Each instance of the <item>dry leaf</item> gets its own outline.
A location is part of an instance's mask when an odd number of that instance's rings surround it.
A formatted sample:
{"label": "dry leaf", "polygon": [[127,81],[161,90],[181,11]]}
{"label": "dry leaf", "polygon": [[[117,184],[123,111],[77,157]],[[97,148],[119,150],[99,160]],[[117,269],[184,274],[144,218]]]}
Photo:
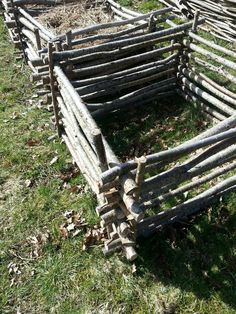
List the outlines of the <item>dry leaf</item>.
{"label": "dry leaf", "polygon": [[74,211],[72,210],[73,211],[68,211],[63,214],[63,216],[67,219],[68,219],[73,216],[71,215],[74,215]]}
{"label": "dry leaf", "polygon": [[38,145],[40,142],[39,140],[29,139],[26,143],[27,145],[31,147],[34,146]]}
{"label": "dry leaf", "polygon": [[12,119],[14,120],[19,118],[20,114],[19,116],[19,113],[15,112],[12,114]]}
{"label": "dry leaf", "polygon": [[82,230],[78,229],[72,234],[72,237],[74,237],[78,235],[78,234],[82,232]]}
{"label": "dry leaf", "polygon": [[135,264],[132,264],[132,274],[136,274],[137,270],[137,268]]}
{"label": "dry leaf", "polygon": [[68,232],[73,231],[74,230],[76,225],[73,223],[72,223],[68,225],[67,228]]}
{"label": "dry leaf", "polygon": [[25,186],[27,187],[31,187],[32,185],[32,181],[30,179],[26,179],[28,180],[25,180]]}
{"label": "dry leaf", "polygon": [[67,228],[62,225],[60,228],[60,231],[62,238],[67,239],[69,237],[69,233],[67,229]]}

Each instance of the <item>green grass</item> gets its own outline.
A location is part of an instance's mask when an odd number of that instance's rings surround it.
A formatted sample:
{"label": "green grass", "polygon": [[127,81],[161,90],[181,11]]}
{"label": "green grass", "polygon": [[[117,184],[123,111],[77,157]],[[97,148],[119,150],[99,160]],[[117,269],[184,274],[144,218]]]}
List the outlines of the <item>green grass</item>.
{"label": "green grass", "polygon": [[[0,313],[7,313],[82,313],[154,313],[236,313],[236,294],[235,290],[236,278],[236,234],[235,227],[236,223],[234,194],[229,195],[205,214],[184,225],[171,227],[149,239],[140,239],[138,250],[139,256],[135,264],[138,271],[133,275],[131,266],[121,255],[114,255],[109,258],[103,257],[100,247],[95,246],[86,251],[81,250],[83,235],[63,240],[60,236],[59,228],[63,221],[63,213],[71,209],[82,214],[90,224],[96,223],[97,218],[94,212],[95,200],[89,190],[79,193],[74,193],[73,186],[80,185],[84,188],[86,184],[82,176],[69,177],[75,170],[65,146],[59,140],[47,141],[54,132],[49,123],[50,115],[45,108],[37,108],[37,101],[32,104],[28,101],[33,93],[34,87],[29,81],[29,71],[25,66],[15,60],[14,50],[9,42],[1,19],[0,28],[0,128],[1,136],[0,151]],[[183,140],[184,124],[195,119],[190,133],[186,132],[184,136],[190,136],[202,127],[196,121],[196,112],[189,110],[186,103],[181,109],[175,104],[174,111],[163,104],[163,112],[161,106],[155,109],[156,114],[163,114],[158,121],[150,116],[142,122],[143,132],[140,139],[146,143],[153,137],[145,134],[148,128],[155,129],[159,137],[163,137],[164,144],[154,143],[156,145],[170,145],[177,140]],[[27,238],[46,232],[50,232],[50,238],[41,248],[39,257],[31,258],[32,247]],[[114,146],[125,137],[123,131],[132,136],[136,134],[137,127],[135,124],[130,130],[123,128],[114,135]],[[167,113],[172,124],[176,117],[181,120],[177,128],[166,133],[165,124]],[[14,273],[9,274],[8,265],[12,262],[16,264]],[[128,144],[122,142],[123,152],[128,154]],[[50,166],[50,162],[55,156],[59,157],[58,162]],[[26,180],[31,180],[31,187],[26,187]],[[65,187],[65,179],[70,186]]]}

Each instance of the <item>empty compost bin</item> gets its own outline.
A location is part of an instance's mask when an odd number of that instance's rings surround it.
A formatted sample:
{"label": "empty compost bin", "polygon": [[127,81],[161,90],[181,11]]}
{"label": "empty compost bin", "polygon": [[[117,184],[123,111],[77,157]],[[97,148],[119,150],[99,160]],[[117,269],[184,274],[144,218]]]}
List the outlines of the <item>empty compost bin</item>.
{"label": "empty compost bin", "polygon": [[[112,0],[98,2],[94,1],[86,2],[86,11],[81,19],[61,21],[64,13],[76,17],[78,12],[82,12],[82,4],[71,3],[63,7],[59,1],[37,1],[15,0],[11,6],[4,0],[6,12],[5,18],[11,37],[16,45],[22,48],[24,58],[33,70],[32,78],[41,88],[38,93],[45,96],[44,103],[52,104],[55,125],[59,135],[63,138],[71,154],[98,199],[97,213],[106,232],[107,239],[104,246],[104,253],[107,254],[122,249],[129,260],[136,259],[135,245],[137,236],[147,236],[166,225],[186,218],[200,211],[229,191],[235,190],[236,176],[234,171],[236,167],[236,118],[235,111],[236,105],[235,82],[236,64],[234,51],[206,38],[206,33],[202,29],[204,21],[199,11],[195,12],[193,20],[178,19],[178,25],[174,19],[173,8],[169,7],[143,14],[122,7]],[[136,123],[135,132],[149,132],[149,146],[130,151],[128,144],[126,154],[119,150],[115,133],[127,127],[129,131],[133,122]],[[162,131],[161,136],[177,127],[186,131],[171,143],[156,145],[155,135],[151,129],[152,123],[157,123]],[[198,126],[192,133],[188,131],[190,118]],[[178,116],[184,109],[187,115],[183,121]],[[135,135],[131,131],[131,136],[125,140],[130,143]]]}

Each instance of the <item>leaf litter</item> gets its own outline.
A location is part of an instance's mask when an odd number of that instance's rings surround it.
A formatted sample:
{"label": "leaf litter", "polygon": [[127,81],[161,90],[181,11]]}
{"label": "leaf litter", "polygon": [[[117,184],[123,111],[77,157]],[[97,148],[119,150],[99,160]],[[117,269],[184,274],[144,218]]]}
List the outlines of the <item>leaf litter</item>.
{"label": "leaf litter", "polygon": [[69,238],[73,238],[83,232],[82,249],[84,251],[91,247],[95,245],[97,246],[103,243],[105,240],[106,233],[105,228],[103,228],[98,225],[89,225],[83,217],[78,213],[72,210],[73,211],[68,211],[64,213],[64,217],[66,221],[60,226],[60,232],[61,236],[64,240]]}

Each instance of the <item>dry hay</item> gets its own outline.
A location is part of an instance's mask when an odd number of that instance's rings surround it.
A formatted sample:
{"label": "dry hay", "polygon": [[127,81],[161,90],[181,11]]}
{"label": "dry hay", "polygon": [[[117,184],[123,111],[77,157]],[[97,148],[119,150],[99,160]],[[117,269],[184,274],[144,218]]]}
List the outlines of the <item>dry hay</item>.
{"label": "dry hay", "polygon": [[51,8],[49,12],[40,15],[37,19],[51,31],[55,34],[61,34],[66,32],[72,29],[83,28],[92,25],[102,23],[107,23],[112,20],[112,16],[108,12],[106,13],[104,9],[106,5],[97,4],[93,1],[82,1],[76,4],[72,3],[56,6]]}

